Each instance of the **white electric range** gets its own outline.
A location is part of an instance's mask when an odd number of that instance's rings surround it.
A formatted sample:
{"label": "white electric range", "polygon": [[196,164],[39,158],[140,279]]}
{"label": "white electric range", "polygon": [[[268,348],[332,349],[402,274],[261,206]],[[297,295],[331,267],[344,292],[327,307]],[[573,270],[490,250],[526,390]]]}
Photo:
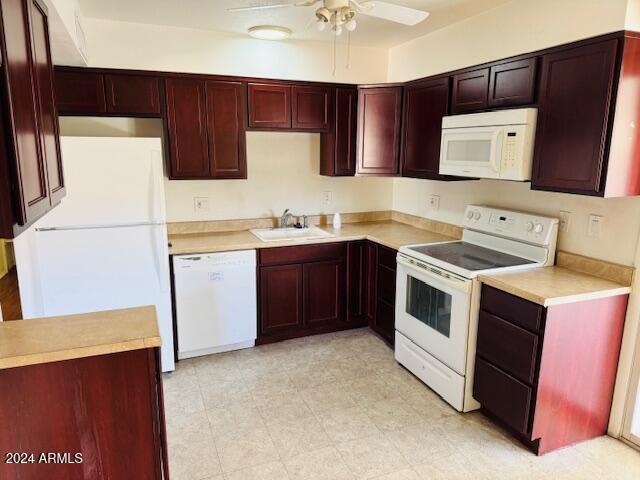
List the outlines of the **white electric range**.
{"label": "white electric range", "polygon": [[476,277],[480,274],[518,270],[547,266],[554,264],[559,219],[534,214],[472,205],[468,205],[463,220],[463,233],[461,241],[455,241],[400,247],[397,258],[395,358],[455,408],[465,412],[479,408],[479,403],[473,399],[472,392],[480,293],[480,284]]}

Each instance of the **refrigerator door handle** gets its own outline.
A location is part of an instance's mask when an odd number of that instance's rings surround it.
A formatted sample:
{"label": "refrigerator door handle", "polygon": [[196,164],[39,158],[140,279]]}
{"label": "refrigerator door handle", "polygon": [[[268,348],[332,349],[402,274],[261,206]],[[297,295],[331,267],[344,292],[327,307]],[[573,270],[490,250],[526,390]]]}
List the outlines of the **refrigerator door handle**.
{"label": "refrigerator door handle", "polygon": [[81,230],[104,229],[125,228],[129,228],[153,226],[164,226],[164,223],[146,222],[140,222],[136,223],[110,224],[82,225],[74,225],[62,227],[38,227],[34,230],[37,232],[45,232],[66,231]]}

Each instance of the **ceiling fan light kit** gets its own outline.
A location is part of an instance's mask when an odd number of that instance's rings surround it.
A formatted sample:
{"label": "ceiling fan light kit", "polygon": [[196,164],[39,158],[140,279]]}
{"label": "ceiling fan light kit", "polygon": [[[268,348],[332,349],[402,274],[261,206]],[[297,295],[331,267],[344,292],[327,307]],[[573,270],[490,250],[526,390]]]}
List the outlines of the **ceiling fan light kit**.
{"label": "ceiling fan light kit", "polygon": [[260,26],[255,26],[248,29],[249,35],[255,38],[265,40],[283,40],[288,38],[292,35],[292,31],[289,29],[284,27],[272,25],[258,25]]}

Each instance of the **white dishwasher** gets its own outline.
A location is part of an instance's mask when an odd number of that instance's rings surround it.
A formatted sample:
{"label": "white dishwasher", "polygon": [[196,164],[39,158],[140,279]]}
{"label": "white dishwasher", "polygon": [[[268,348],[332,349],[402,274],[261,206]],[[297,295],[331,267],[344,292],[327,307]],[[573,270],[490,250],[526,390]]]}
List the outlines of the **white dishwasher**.
{"label": "white dishwasher", "polygon": [[178,358],[182,359],[255,346],[257,332],[256,254],[255,250],[241,251],[194,255],[173,256],[177,333]]}

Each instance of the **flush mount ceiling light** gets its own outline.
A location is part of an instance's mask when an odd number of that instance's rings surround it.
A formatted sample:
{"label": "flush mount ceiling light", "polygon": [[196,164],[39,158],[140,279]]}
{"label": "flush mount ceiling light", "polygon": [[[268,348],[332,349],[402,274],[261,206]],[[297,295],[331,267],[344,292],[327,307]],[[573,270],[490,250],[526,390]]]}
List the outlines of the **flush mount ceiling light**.
{"label": "flush mount ceiling light", "polygon": [[255,26],[248,29],[249,35],[255,38],[265,40],[283,40],[288,38],[292,35],[292,31],[289,29],[284,27],[271,25],[258,25],[260,26]]}

